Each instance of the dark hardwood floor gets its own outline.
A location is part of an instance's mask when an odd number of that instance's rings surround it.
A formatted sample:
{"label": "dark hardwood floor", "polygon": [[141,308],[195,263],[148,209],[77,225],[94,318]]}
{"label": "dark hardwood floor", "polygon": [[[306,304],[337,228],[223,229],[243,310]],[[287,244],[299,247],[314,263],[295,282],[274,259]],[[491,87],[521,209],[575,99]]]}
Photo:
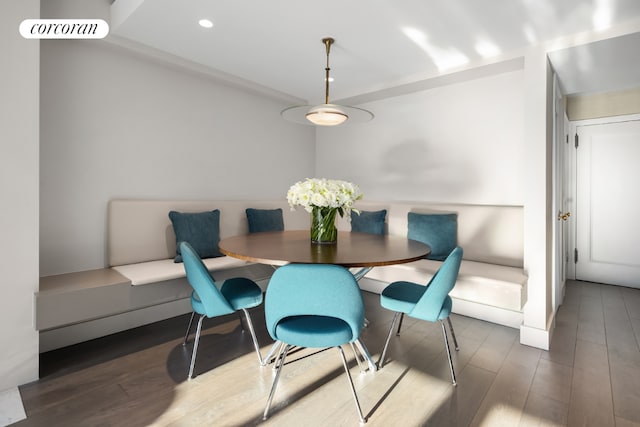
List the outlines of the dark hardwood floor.
{"label": "dark hardwood floor", "polygon": [[[520,345],[518,330],[456,315],[451,316],[461,349],[453,356],[459,385],[451,386],[440,326],[406,318],[401,337],[393,337],[383,370],[361,373],[350,349],[346,348],[361,404],[371,426],[640,426],[640,290],[581,282],[568,282],[565,301],[558,314],[550,352]],[[240,426],[250,425],[303,426],[359,425],[356,413],[337,351],[300,350],[287,360],[268,422],[260,419],[275,372],[269,367],[259,367],[249,334],[242,332],[238,315],[206,321],[193,380],[186,381],[193,338],[185,348],[181,344],[189,316],[183,316],[41,355],[41,380],[20,387],[27,418],[14,426]],[[379,296],[364,292],[370,325],[361,336],[376,361],[381,351],[392,314],[379,307]],[[264,355],[272,343],[265,330],[262,308],[251,311]]]}

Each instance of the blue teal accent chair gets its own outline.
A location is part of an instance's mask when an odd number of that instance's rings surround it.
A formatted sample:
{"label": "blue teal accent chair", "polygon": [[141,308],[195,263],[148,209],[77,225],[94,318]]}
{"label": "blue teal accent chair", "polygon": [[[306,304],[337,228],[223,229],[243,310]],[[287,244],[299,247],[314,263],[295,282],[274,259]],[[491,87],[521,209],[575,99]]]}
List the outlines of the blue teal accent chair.
{"label": "blue teal accent chair", "polygon": [[276,359],[277,370],[264,412],[263,419],[268,418],[270,408],[287,354],[293,346],[317,348],[335,347],[339,350],[361,423],[365,422],[343,350],[341,346],[350,343],[360,345],[359,337],[364,324],[364,306],[360,289],[353,275],[346,269],[337,265],[317,264],[290,264],[281,267],[274,273],[268,286],[265,298],[265,315],[267,330],[276,343],[281,342],[283,348]]}
{"label": "blue teal accent chair", "polygon": [[188,376],[189,381],[192,378],[203,319],[227,315],[242,310],[245,314],[247,323],[260,364],[263,364],[258,343],[250,316],[247,309],[259,306],[263,300],[262,289],[253,281],[246,278],[232,278],[225,280],[219,288],[215,281],[195,250],[188,242],[181,242],[180,247],[187,279],[193,290],[191,297],[191,304],[193,310],[182,346],[186,346],[193,320],[196,313],[200,316],[198,321]]}
{"label": "blue teal accent chair", "polygon": [[[440,321],[448,357],[452,383],[456,386],[456,379],[444,319],[448,321],[449,326],[456,350],[459,350],[458,345],[450,318],[452,303],[449,293],[454,288],[458,275],[463,253],[462,248],[456,247],[448,256],[426,286],[420,284],[404,281],[392,282],[381,293],[381,306],[395,312],[378,366],[382,368],[395,323],[400,315],[400,325],[404,314],[414,318],[431,322]],[[396,335],[400,334],[400,327]]]}

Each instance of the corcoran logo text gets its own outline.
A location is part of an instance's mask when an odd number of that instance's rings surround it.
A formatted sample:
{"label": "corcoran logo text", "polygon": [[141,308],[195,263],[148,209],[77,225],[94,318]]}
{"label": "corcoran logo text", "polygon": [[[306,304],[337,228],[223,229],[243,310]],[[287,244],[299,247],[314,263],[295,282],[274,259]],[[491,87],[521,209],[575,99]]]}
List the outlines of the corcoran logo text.
{"label": "corcoran logo text", "polygon": [[107,36],[109,32],[109,26],[106,21],[99,19],[27,19],[22,21],[19,27],[20,34],[25,38],[32,39],[101,39]]}

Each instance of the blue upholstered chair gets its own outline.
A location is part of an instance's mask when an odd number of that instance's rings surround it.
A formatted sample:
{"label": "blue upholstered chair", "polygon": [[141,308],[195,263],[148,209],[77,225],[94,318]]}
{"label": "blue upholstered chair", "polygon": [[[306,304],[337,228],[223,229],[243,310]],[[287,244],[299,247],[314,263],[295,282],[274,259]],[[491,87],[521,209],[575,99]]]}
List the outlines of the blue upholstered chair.
{"label": "blue upholstered chair", "polygon": [[194,317],[196,313],[200,315],[197,327],[188,378],[192,378],[203,319],[226,315],[240,310],[244,312],[258,358],[261,364],[261,355],[251,319],[247,309],[261,305],[263,298],[262,289],[253,281],[246,278],[233,278],[225,280],[220,288],[216,287],[216,283],[197,253],[189,243],[181,241],[180,248],[187,279],[193,290],[191,297],[192,313],[184,340],[182,345],[186,345]]}
{"label": "blue upholstered chair", "polygon": [[265,297],[265,313],[267,329],[273,339],[283,343],[284,349],[277,361],[277,370],[264,412],[263,419],[267,419],[283,365],[288,352],[294,346],[316,348],[336,347],[340,353],[361,423],[365,422],[341,344],[353,343],[361,347],[359,339],[364,319],[364,306],[360,290],[352,274],[343,267],[324,264],[290,264],[279,268],[271,278]]}
{"label": "blue upholstered chair", "polygon": [[[383,366],[386,353],[397,317],[405,314],[411,317],[432,322],[440,321],[443,333],[453,385],[457,385],[444,319],[448,321],[456,350],[459,349],[451,321],[449,317],[452,307],[452,301],[449,294],[456,282],[458,275],[463,253],[462,248],[456,247],[447,257],[439,269],[426,286],[410,282],[400,281],[389,284],[381,293],[381,306],[395,312],[379,363],[379,369]],[[397,334],[401,333],[399,328]]]}

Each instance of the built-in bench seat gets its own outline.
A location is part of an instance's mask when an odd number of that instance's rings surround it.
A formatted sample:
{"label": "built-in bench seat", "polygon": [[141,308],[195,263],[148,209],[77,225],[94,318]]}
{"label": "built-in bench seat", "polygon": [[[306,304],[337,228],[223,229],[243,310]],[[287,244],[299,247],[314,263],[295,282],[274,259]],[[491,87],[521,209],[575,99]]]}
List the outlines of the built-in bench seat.
{"label": "built-in bench seat", "polygon": [[[522,313],[523,301],[526,301],[526,289],[527,277],[520,268],[463,260],[455,287],[450,294],[454,301],[454,312],[460,314],[483,319],[513,327],[519,327],[522,321]],[[417,283],[426,283],[435,273],[442,263],[438,261],[426,260],[421,260],[410,263],[391,266],[377,267],[367,274],[366,279],[360,287],[379,294],[390,281],[409,281]]]}
{"label": "built-in bench seat", "polygon": [[[450,294],[453,300],[453,312],[516,328],[522,324],[522,310],[527,299],[527,277],[523,268],[523,207],[508,206],[396,202],[390,203],[362,201],[357,203],[360,209],[372,211],[387,209],[387,232],[394,235],[407,236],[408,212],[431,214],[457,214],[457,243],[464,251],[458,281]],[[409,263],[374,268],[360,282],[361,288],[379,294],[390,282],[402,280],[426,284],[441,265],[440,261],[426,259]],[[338,227],[348,231],[349,224],[342,220]]]}
{"label": "built-in bench seat", "polygon": [[40,278],[39,291],[36,295],[36,329],[41,331],[75,323],[80,319],[89,320],[113,314],[113,307],[99,304],[91,304],[103,300],[103,292],[112,287],[121,287],[125,289],[131,286],[130,280],[111,268],[100,269],[49,276]]}
{"label": "built-in bench seat", "polygon": [[[142,285],[160,282],[185,277],[185,271],[182,263],[177,263],[172,259],[159,260],[116,266],[111,268],[118,272],[130,280],[131,285]],[[228,270],[248,266],[247,262],[232,257],[224,256],[225,257],[209,258],[202,260],[210,271],[217,273],[217,278],[223,279],[221,272]]]}
{"label": "built-in bench seat", "polygon": [[[191,289],[187,282],[183,264],[175,262],[176,246],[175,235],[168,214],[171,210],[182,212],[198,212],[220,209],[220,238],[248,233],[245,208],[275,209],[281,207],[286,227],[300,229],[309,227],[309,216],[303,211],[291,211],[286,201],[220,201],[136,200],[120,199],[110,201],[108,208],[107,251],[109,266],[99,269],[41,277],[39,289],[35,296],[36,314],[36,329],[40,331],[40,352],[47,351],[190,312],[191,308],[189,300]],[[242,276],[253,280],[265,290],[273,270],[272,266],[250,263],[231,257],[205,258],[205,263],[217,281],[221,282],[228,278]]]}
{"label": "built-in bench seat", "polygon": [[[291,211],[285,201],[215,201],[129,200],[111,200],[108,209],[107,251],[109,265],[101,269],[40,278],[40,291],[36,295],[36,326],[40,333],[40,350],[44,351],[68,345],[186,313],[191,310],[189,299],[191,289],[186,280],[183,264],[174,262],[176,242],[168,212],[172,210],[183,212],[198,212],[220,209],[220,238],[248,233],[245,208],[275,209],[281,207],[286,229],[309,229],[309,215],[302,209]],[[523,242],[522,237],[522,207],[419,203],[388,203],[359,201],[357,206],[363,210],[387,209],[386,232],[407,237],[407,212],[458,213],[457,239],[464,252],[459,279],[452,293],[454,312],[514,327],[519,327],[526,298],[526,275],[522,267]],[[373,268],[359,283],[363,289],[379,293],[390,281],[403,280],[426,284],[441,264],[437,261],[421,260],[412,263]],[[272,266],[250,263],[229,257],[205,259],[205,263],[218,282],[234,276],[249,277],[265,289],[273,271]],[[343,219],[338,219],[338,229],[349,231],[351,226]]]}

